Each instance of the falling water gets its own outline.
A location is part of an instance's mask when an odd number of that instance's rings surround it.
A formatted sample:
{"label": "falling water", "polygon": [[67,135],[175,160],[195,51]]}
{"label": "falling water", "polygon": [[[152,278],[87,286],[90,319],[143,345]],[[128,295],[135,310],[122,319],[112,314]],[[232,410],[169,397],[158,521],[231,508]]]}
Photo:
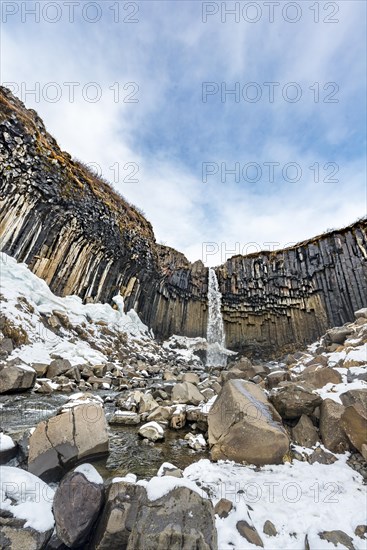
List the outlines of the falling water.
{"label": "falling water", "polygon": [[206,362],[207,366],[225,366],[227,361],[227,356],[225,348],[225,337],[223,320],[221,310],[221,295],[216,274],[213,268],[209,268],[208,281],[208,300],[209,310],[208,314],[207,337],[208,346],[207,353],[207,358]]}

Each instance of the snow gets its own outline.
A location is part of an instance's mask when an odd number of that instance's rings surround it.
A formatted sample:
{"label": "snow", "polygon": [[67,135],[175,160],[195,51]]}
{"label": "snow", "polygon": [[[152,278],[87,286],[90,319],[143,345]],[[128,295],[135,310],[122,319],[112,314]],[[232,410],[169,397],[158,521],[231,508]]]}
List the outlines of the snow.
{"label": "snow", "polygon": [[178,468],[174,465],[173,464],[168,462],[164,462],[160,467],[157,473],[157,477],[163,477],[166,471],[169,470],[177,470]]}
{"label": "snow", "polygon": [[132,473],[128,473],[126,476],[122,477],[116,477],[112,479],[112,483],[124,482],[129,483],[136,483],[137,479],[137,477],[136,475]]}
{"label": "snow", "polygon": [[136,483],[146,488],[148,498],[151,502],[159,499],[167,494],[176,488],[180,487],[184,487],[188,488],[197,493],[207,499],[207,495],[203,493],[198,485],[194,482],[189,479],[177,478],[170,476],[166,476],[160,477],[154,476],[150,481],[141,480]]}
{"label": "snow", "polygon": [[333,400],[338,403],[342,403],[340,395],[350,390],[361,389],[367,389],[367,382],[361,380],[357,380],[350,383],[344,382],[337,384],[327,383],[323,388],[315,390],[320,396],[324,399],[328,398]]}
{"label": "snow", "polygon": [[55,491],[40,479],[32,474],[21,469],[7,466],[0,466],[0,509],[11,512],[13,516],[19,519],[26,520],[24,527],[30,527],[40,532],[44,532],[54,528],[54,519],[52,511],[52,505]]}
{"label": "snow", "polygon": [[84,475],[87,480],[92,483],[98,484],[99,485],[103,485],[103,479],[98,472],[92,465],[88,463],[83,463],[85,464],[80,465],[74,469],[74,472],[78,472]]}
{"label": "snow", "polygon": [[[244,540],[236,530],[236,523],[240,520],[248,520],[247,504],[254,509],[249,511],[251,519],[264,543],[264,548],[270,550],[288,550],[304,548],[304,540],[307,532],[311,548],[324,549],[336,548],[325,541],[320,540],[317,535],[319,531],[341,529],[353,538],[355,526],[365,523],[367,488],[362,483],[362,477],[345,464],[349,454],[336,455],[338,459],[334,464],[328,465],[296,461],[276,466],[267,466],[260,469],[249,466],[243,466],[230,462],[213,463],[206,459],[201,460],[187,467],[183,474],[185,479],[202,483],[203,493],[207,490],[215,503],[224,498],[231,500],[235,508],[226,519],[216,518],[218,533],[218,547],[222,550],[240,550],[253,547]],[[268,537],[263,532],[263,526],[266,520],[272,521],[280,534],[275,537]],[[356,549],[360,550],[365,549],[365,543],[355,536],[353,540]],[[296,538],[290,535],[296,533]]]}
{"label": "snow", "polygon": [[140,430],[147,428],[152,428],[156,430],[160,435],[162,435],[164,434],[164,430],[160,424],[154,421],[151,421],[141,426]]}
{"label": "snow", "polygon": [[15,444],[11,437],[1,432],[0,435],[0,452],[5,451],[7,451],[13,449],[15,446]]}
{"label": "snow", "polygon": [[[133,339],[137,337],[151,340],[151,334],[148,328],[141,321],[135,311],[124,312],[123,299],[120,295],[113,299],[117,307],[117,311],[108,304],[83,304],[81,298],[74,296],[59,297],[53,294],[45,282],[32,273],[25,264],[17,263],[15,259],[0,252],[0,269],[1,273],[0,292],[4,297],[3,306],[3,313],[17,326],[22,326],[29,336],[30,344],[21,346],[13,351],[10,358],[19,357],[26,363],[30,364],[35,362],[50,363],[52,359],[50,355],[57,355],[69,360],[74,365],[85,363],[95,365],[107,362],[108,358],[103,353],[92,348],[88,341],[78,338],[64,328],[60,328],[60,336],[47,328],[41,320],[41,314],[52,315],[54,310],[66,315],[73,327],[85,326],[88,330],[92,330],[97,341],[100,335],[101,327],[95,323],[103,321],[111,330],[125,332]],[[19,308],[18,297],[25,298],[33,309],[33,313],[24,305]]]}

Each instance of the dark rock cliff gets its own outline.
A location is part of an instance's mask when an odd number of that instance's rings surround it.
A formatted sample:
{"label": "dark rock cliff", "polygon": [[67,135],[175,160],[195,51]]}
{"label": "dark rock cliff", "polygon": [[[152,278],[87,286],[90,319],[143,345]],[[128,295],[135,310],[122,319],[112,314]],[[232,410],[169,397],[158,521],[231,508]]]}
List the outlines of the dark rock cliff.
{"label": "dark rock cliff", "polygon": [[[85,300],[108,302],[119,292],[124,296],[126,309],[135,308],[142,320],[152,328],[158,337],[166,337],[174,333],[190,336],[205,336],[207,320],[207,268],[199,261],[192,264],[179,252],[156,243],[152,227],[142,214],[114,191],[108,184],[60,149],[55,141],[47,132],[36,112],[28,109],[6,89],[0,88],[0,168],[1,187],[0,238],[3,251],[28,264],[32,271],[45,280],[57,295],[76,294]],[[228,347],[250,351],[259,349],[270,354],[310,341],[323,333],[328,326],[341,324],[353,318],[353,311],[367,304],[367,250],[366,221],[361,221],[348,228],[321,236],[283,251],[234,257],[216,269],[223,298],[223,311]]]}

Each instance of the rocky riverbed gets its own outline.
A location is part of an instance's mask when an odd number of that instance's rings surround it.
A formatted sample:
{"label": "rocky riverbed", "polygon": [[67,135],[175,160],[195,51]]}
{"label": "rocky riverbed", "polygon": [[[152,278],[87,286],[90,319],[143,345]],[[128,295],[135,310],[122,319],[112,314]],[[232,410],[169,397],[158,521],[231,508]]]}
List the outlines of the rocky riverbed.
{"label": "rocky riverbed", "polygon": [[173,336],[167,342],[159,342],[132,312],[125,314],[121,302],[116,298],[116,309],[103,304],[84,304],[76,297],[58,298],[23,265],[2,254],[0,345],[0,413],[1,423],[0,448],[1,472],[0,548],[91,548],[241,550],[246,548],[291,549],[366,548],[367,412],[367,308],[356,312],[354,321],[333,329],[308,348],[274,361],[251,361],[243,356],[231,355],[225,368],[205,366],[206,341]]}

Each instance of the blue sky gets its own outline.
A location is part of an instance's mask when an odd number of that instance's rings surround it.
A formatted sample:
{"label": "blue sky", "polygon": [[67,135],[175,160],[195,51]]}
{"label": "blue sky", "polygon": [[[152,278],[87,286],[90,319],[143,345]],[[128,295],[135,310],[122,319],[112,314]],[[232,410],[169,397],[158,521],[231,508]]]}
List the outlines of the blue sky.
{"label": "blue sky", "polygon": [[[365,98],[366,90],[366,5],[365,1],[313,2],[275,2],[274,21],[270,23],[269,8],[264,2],[214,2],[168,1],[106,2],[75,2],[73,22],[66,2],[2,2],[1,83],[7,83],[28,106],[36,109],[63,149],[86,162],[97,163],[105,177],[129,200],[142,208],[152,223],[158,240],[183,251],[192,261],[201,258],[209,265],[219,264],[233,253],[280,247],[313,236],[329,228],[341,227],[366,214],[366,179],[364,153],[366,146]],[[76,82],[74,101],[70,101],[68,82]],[[221,4],[228,9],[239,9],[238,17],[221,11]],[[125,181],[130,171],[135,169],[137,182]],[[203,166],[214,172],[203,183]],[[207,82],[216,92],[203,98]],[[269,88],[274,85],[274,102],[269,102]],[[28,11],[39,9],[39,23]],[[239,97],[223,93],[237,87]],[[274,163],[274,177],[271,181],[269,163]],[[129,93],[138,103],[125,102]],[[319,22],[315,21],[315,5],[319,10]],[[237,176],[224,172],[237,168]],[[100,99],[94,102],[94,92],[100,92]],[[36,87],[36,96],[25,92]],[[298,93],[300,101],[289,101]],[[118,22],[114,16],[119,3]],[[257,92],[259,101],[251,101]],[[122,21],[129,17],[137,22]],[[60,97],[53,101],[56,91]]]}

